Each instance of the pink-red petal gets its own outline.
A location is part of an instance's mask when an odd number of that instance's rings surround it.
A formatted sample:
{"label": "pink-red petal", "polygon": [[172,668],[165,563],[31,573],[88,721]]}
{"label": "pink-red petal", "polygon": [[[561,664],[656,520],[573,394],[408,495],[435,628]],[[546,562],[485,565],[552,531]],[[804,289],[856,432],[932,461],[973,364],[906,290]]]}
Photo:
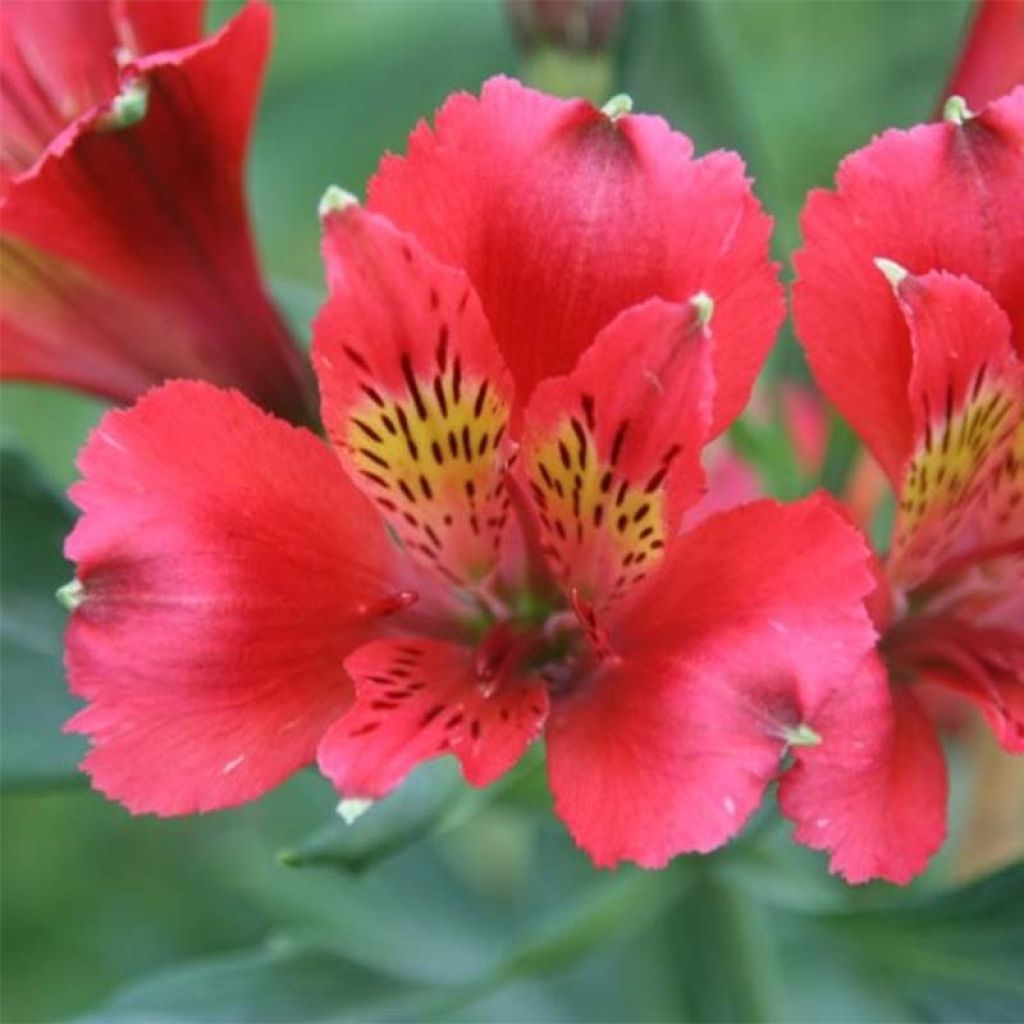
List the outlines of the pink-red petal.
{"label": "pink-red petal", "polygon": [[0,182],[4,182],[31,167],[55,137],[78,116],[111,99],[119,89],[115,53],[119,44],[108,3],[73,0],[6,0],[0,9],[0,59],[4,72],[0,88],[0,119],[3,129],[0,151]]}
{"label": "pink-red petal", "polygon": [[846,678],[819,711],[814,727],[822,742],[796,749],[796,762],[780,782],[779,799],[782,812],[796,823],[795,840],[813,848],[830,852],[830,869],[853,884],[880,878],[903,885],[922,872],[944,840],[946,829],[947,775],[943,752],[933,725],[913,694],[905,688],[890,688],[883,665],[872,655],[856,675]]}
{"label": "pink-red petal", "polygon": [[136,812],[179,814],[230,806],[257,796],[312,760],[320,737],[352,700],[351,685],[342,667],[347,653],[373,635],[374,613],[388,599],[392,547],[374,511],[348,481],[329,448],[317,439],[263,413],[237,393],[219,391],[205,384],[177,382],[148,394],[130,411],[107,414],[79,457],[83,479],[70,492],[83,514],[67,542],[66,554],[76,564],[81,595],[67,634],[67,665],[72,692],[89,702],[68,727],[90,735],[94,744],[83,765],[97,788]]}
{"label": "pink-red petal", "polygon": [[713,432],[718,433],[740,412],[783,317],[780,287],[767,250],[771,223],[754,197],[738,156],[719,151],[694,161],[691,142],[657,117],[625,115],[614,120],[586,102],[555,99],[500,77],[486,82],[479,98],[457,94],[438,113],[434,129],[422,123],[411,135],[407,157],[387,157],[370,187],[369,205],[418,237],[439,259],[464,268],[475,286],[523,402],[544,377],[568,373],[599,331],[624,309],[655,296],[680,302],[703,290],[716,297],[716,403]]}
{"label": "pink-red petal", "polygon": [[477,654],[468,647],[402,636],[362,646],[344,662],[356,685],[356,705],[326,734],[318,754],[319,766],[345,797],[377,799],[392,791],[420,762],[449,752],[458,758],[467,781],[478,788],[489,784],[511,769],[538,734],[547,713],[548,699],[543,682],[514,676],[493,677],[481,667]]}
{"label": "pink-red petal", "polygon": [[201,39],[205,4],[203,0],[109,0],[115,25],[124,44],[134,56],[142,56],[193,45]]}
{"label": "pink-red petal", "polygon": [[557,810],[578,843],[602,866],[626,860],[657,868],[679,853],[709,851],[735,835],[758,804],[791,738],[806,724],[815,729],[818,712],[860,663],[875,641],[862,601],[872,584],[864,541],[823,498],[812,498],[787,507],[764,501],[710,517],[676,543],[661,572],[635,591],[611,632],[618,659],[609,659],[574,692],[554,704],[547,732],[549,772]]}

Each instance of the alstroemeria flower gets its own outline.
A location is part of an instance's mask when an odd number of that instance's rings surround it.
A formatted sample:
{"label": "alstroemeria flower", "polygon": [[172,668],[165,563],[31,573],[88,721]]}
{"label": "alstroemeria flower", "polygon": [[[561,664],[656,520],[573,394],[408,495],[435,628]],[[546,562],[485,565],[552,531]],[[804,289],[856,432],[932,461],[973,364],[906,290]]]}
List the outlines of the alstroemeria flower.
{"label": "alstroemeria flower", "polygon": [[[944,837],[947,782],[944,759],[933,727],[919,705],[918,684],[942,685],[978,705],[1005,749],[1019,754],[1024,746],[1024,202],[1024,87],[972,116],[953,101],[948,121],[885,134],[842,162],[835,192],[813,192],[802,216],[806,247],[796,256],[795,325],[819,384],[864,441],[888,477],[897,502],[896,519],[872,604],[883,638],[863,674],[888,681],[893,692],[889,751],[874,761],[835,762],[832,788],[825,766],[814,784],[795,773],[782,803],[807,818],[820,814],[817,842],[837,848],[837,861],[851,872],[870,871],[876,856],[900,851],[905,877],[920,871]],[[807,827],[799,836],[814,844],[814,829]],[[824,745],[808,757],[828,760]]]}
{"label": "alstroemeria flower", "polygon": [[677,852],[711,850],[741,829],[792,744],[814,742],[837,702],[850,705],[845,681],[875,642],[862,600],[873,585],[862,540],[821,497],[786,507],[764,500],[679,526],[703,494],[702,448],[740,409],[781,317],[781,294],[768,253],[769,227],[733,154],[692,159],[690,143],[657,118],[605,113],[582,101],[560,101],[500,79],[446,104],[434,129],[417,129],[408,159],[388,158],[372,188],[372,211],[332,189],[322,205],[329,298],[315,324],[314,356],[332,448],[207,385],[173,383],[105,419],[86,447],[73,497],[85,513],[66,546],[79,571],[67,648],[71,688],[90,703],[69,725],[94,741],[84,766],[98,788],[135,810],[171,814],[223,807],[254,797],[314,758],[346,799],[383,798],[421,761],[450,752],[474,786],[505,774],[543,732],[556,810],[596,863],[661,865]]}
{"label": "alstroemeria flower", "polygon": [[6,0],[2,7],[0,112],[4,127],[0,164],[0,237],[4,274],[0,327],[4,334],[2,377],[58,383],[126,403],[166,378],[200,378],[238,388],[269,410],[302,423],[310,420],[306,367],[261,282],[244,200],[243,165],[270,40],[271,9],[253,1],[216,35],[201,40],[202,2],[155,3],[142,0]]}

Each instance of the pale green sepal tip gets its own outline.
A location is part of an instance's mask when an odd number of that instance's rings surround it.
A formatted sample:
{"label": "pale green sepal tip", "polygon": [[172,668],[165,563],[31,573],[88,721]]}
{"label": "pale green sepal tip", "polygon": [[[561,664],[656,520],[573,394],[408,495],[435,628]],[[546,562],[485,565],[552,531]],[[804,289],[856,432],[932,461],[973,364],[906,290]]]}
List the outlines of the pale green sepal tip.
{"label": "pale green sepal tip", "polygon": [[320,200],[318,208],[319,217],[323,218],[333,212],[339,212],[353,205],[359,205],[357,197],[336,185],[331,185],[326,190]]}
{"label": "pale green sepal tip", "polygon": [[343,799],[337,806],[336,812],[345,822],[347,825],[351,825],[371,808],[374,802],[373,800],[358,798]]}
{"label": "pale green sepal tip", "polygon": [[886,258],[877,258],[873,261],[895,290],[897,289],[908,276],[908,271],[903,267],[897,263]]}
{"label": "pale green sepal tip", "polygon": [[82,604],[85,599],[85,589],[79,580],[74,579],[56,590],[55,594],[58,601],[68,612],[73,611]]}
{"label": "pale green sepal tip", "polygon": [[788,728],[785,732],[785,737],[789,746],[814,746],[819,745],[822,741],[821,736],[806,723],[802,723],[794,727]]}
{"label": "pale green sepal tip", "polygon": [[962,125],[968,120],[975,116],[973,112],[968,108],[966,101],[962,96],[956,95],[952,95],[947,100],[943,109],[943,119],[948,122],[958,125]]}
{"label": "pale green sepal tip", "polygon": [[697,323],[700,328],[706,328],[711,321],[714,313],[715,305],[713,298],[705,292],[701,291],[692,296],[689,301],[695,312]]}
{"label": "pale green sepal tip", "polygon": [[142,121],[146,115],[148,107],[148,89],[144,81],[136,80],[125,87],[123,91],[111,101],[110,109],[98,120],[98,127],[105,131],[116,131],[126,129]]}
{"label": "pale green sepal tip", "polygon": [[603,114],[613,122],[617,120],[621,117],[630,113],[633,108],[633,102],[631,97],[627,94],[617,94],[607,101],[601,109]]}

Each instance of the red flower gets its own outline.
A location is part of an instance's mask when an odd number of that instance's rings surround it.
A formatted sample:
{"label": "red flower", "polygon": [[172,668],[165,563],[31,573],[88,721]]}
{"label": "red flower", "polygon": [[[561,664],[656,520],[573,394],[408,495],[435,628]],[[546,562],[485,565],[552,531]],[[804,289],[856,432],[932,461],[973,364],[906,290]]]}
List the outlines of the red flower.
{"label": "red flower", "polygon": [[0,210],[5,277],[2,314],[4,378],[50,381],[126,402],[168,377],[196,377],[236,387],[276,413],[301,421],[309,418],[304,364],[261,283],[243,198],[243,163],[270,37],[270,8],[251,3],[217,35],[200,41],[201,3],[128,0],[97,2],[14,0],[3,5],[1,112],[4,120]]}
{"label": "red flower", "polygon": [[955,69],[946,91],[946,96],[961,96],[972,109],[979,109],[1015,87],[1024,83],[1024,0],[977,0],[972,21]]}
{"label": "red flower", "polygon": [[[820,386],[857,431],[887,474],[898,504],[895,525],[872,605],[884,637],[866,673],[892,685],[891,746],[880,758],[831,763],[825,744],[810,757],[823,762],[817,784],[794,773],[782,805],[807,817],[821,814],[820,843],[837,848],[837,862],[854,874],[871,872],[878,851],[902,850],[906,877],[920,870],[943,839],[947,774],[934,729],[918,704],[918,684],[938,684],[963,695],[980,707],[1006,750],[1024,750],[1024,354],[1024,87],[973,116],[886,134],[845,160],[837,175],[837,192],[813,192],[802,215],[806,246],[796,259],[799,278],[794,295],[797,330]],[[806,825],[797,837],[817,844]]]}
{"label": "red flower", "polygon": [[654,117],[607,115],[585,103],[556,100],[501,79],[445,105],[435,130],[417,129],[408,159],[389,158],[372,187],[371,211],[331,189],[323,208],[329,298],[315,325],[314,358],[333,450],[209,385],[173,383],[105,419],[85,449],[73,498],[85,512],[66,549],[78,565],[77,604],[67,640],[71,688],[90,703],[69,726],[94,740],[85,764],[98,788],[135,810],[171,814],[228,806],[253,797],[313,758],[346,798],[381,798],[421,760],[452,752],[472,785],[485,785],[508,770],[543,730],[557,812],[597,863],[663,864],[677,852],[712,849],[734,835],[757,805],[789,744],[811,743],[875,638],[861,601],[872,584],[863,543],[822,498],[785,507],[764,500],[678,528],[703,491],[701,448],[737,414],[782,315],[780,290],[768,254],[768,225],[734,155],[692,159],[688,141]]}

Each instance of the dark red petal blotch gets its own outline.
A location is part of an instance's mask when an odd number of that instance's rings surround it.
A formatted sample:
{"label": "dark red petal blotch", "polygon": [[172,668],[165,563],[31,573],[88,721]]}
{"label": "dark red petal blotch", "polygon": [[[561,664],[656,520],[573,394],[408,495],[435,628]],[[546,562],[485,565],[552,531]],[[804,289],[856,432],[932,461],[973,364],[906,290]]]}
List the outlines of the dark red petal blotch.
{"label": "dark red petal blotch", "polygon": [[481,672],[475,652],[469,648],[413,636],[376,641],[357,650],[345,663],[356,684],[357,704],[325,736],[318,754],[320,768],[346,798],[376,798],[385,796],[420,762],[447,753],[457,757],[467,780],[474,786],[487,786],[512,768],[539,733],[548,711],[548,695],[543,681],[512,676],[492,678]]}

